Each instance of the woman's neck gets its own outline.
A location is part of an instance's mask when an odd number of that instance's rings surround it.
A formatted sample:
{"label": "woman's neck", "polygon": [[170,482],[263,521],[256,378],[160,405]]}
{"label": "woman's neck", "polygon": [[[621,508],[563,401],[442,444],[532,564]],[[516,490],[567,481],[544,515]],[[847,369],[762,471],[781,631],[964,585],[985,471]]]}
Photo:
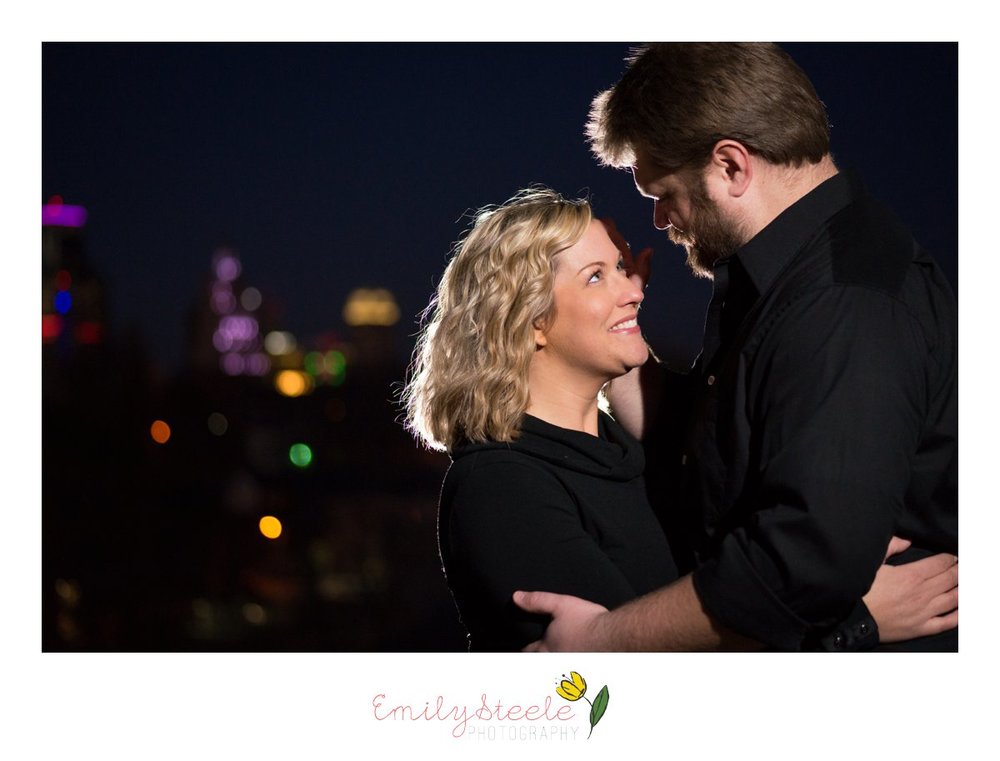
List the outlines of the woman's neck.
{"label": "woman's neck", "polygon": [[534,366],[529,374],[529,390],[530,400],[526,412],[553,425],[598,436],[598,406],[597,397],[603,382],[562,377]]}

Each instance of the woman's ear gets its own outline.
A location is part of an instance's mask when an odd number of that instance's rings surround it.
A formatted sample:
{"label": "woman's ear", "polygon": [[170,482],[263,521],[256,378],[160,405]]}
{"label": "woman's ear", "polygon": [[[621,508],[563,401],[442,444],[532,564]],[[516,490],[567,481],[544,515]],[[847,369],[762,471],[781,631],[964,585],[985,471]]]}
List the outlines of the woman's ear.
{"label": "woman's ear", "polygon": [[546,334],[547,328],[546,320],[544,318],[540,318],[533,323],[534,334],[536,349],[544,348],[547,344],[547,338]]}

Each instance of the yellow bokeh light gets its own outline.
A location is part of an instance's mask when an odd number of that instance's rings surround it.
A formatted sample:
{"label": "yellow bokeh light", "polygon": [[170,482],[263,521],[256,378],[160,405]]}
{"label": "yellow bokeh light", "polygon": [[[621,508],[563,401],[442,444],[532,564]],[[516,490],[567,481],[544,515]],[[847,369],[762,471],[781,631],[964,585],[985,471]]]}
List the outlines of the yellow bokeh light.
{"label": "yellow bokeh light", "polygon": [[298,397],[308,393],[312,390],[312,379],[306,374],[297,370],[284,370],[275,375],[274,384],[277,391],[282,394],[289,397]]}
{"label": "yellow bokeh light", "polygon": [[259,522],[259,528],[261,533],[268,539],[276,539],[282,534],[282,524],[275,516],[263,516]]}
{"label": "yellow bokeh light", "polygon": [[154,441],[159,444],[164,444],[170,439],[171,433],[170,427],[165,421],[159,420],[155,420],[150,427],[150,434]]}
{"label": "yellow bokeh light", "polygon": [[351,292],[344,306],[343,313],[344,321],[351,326],[391,326],[399,320],[400,312],[392,294],[389,290],[381,288],[377,289],[370,289],[360,288]]}

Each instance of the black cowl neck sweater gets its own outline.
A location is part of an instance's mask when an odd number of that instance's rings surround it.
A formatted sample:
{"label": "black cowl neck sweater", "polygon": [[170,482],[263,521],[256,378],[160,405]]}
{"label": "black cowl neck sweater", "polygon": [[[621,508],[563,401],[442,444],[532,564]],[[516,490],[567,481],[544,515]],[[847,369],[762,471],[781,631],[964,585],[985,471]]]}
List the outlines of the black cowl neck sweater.
{"label": "black cowl neck sweater", "polygon": [[529,415],[524,416],[520,435],[515,442],[466,444],[455,447],[442,491],[439,516],[439,542],[444,569],[473,650],[519,650],[542,635],[546,619],[520,611],[511,601],[515,589],[567,593],[613,608],[676,579],[677,569],[662,531],[648,504],[643,476],[645,461],[641,445],[608,415],[600,413],[598,436],[561,428]]}

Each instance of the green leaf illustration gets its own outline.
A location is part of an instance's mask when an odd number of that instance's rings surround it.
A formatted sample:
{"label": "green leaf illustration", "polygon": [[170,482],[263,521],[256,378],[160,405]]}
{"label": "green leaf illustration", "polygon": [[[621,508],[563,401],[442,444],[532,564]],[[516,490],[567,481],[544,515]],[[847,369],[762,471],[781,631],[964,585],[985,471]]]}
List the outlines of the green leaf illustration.
{"label": "green leaf illustration", "polygon": [[596,696],[591,706],[590,716],[591,732],[588,736],[588,740],[593,729],[605,713],[609,699],[609,693],[606,684]]}

